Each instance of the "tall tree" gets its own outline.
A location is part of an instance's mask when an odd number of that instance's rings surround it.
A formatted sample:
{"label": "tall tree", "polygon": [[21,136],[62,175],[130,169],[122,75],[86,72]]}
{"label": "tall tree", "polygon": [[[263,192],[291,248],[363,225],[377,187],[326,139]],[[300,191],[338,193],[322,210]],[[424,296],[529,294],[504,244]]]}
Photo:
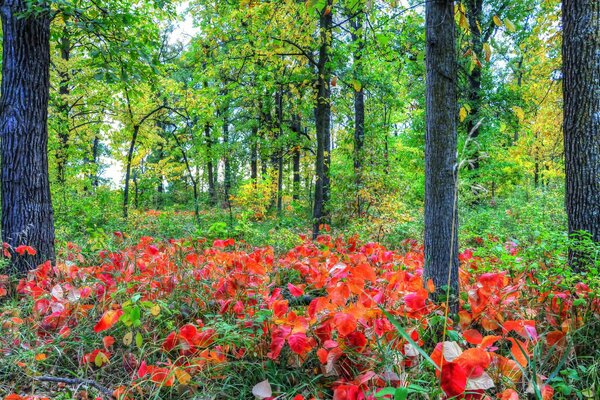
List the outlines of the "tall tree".
{"label": "tall tree", "polygon": [[458,304],[458,253],[456,197],[457,189],[456,174],[457,168],[456,164],[457,138],[456,124],[457,114],[457,70],[453,0],[431,0],[426,3],[426,130],[425,157],[425,235],[424,239],[425,253],[425,279],[432,279],[436,289],[434,296],[438,298],[445,292],[445,288],[449,289],[452,297],[451,308],[455,310]]}
{"label": "tall tree", "polygon": [[53,210],[51,201],[47,153],[48,131],[47,125],[49,94],[50,38],[50,10],[48,5],[38,6],[35,12],[29,9],[30,2],[22,0],[4,0],[0,4],[3,34],[2,80],[0,106],[0,125],[2,166],[1,170],[2,220],[2,240],[14,248],[24,243],[36,248],[37,254],[30,256],[16,256],[12,268],[14,272],[23,273],[46,260],[54,260],[54,239]]}
{"label": "tall tree", "polygon": [[325,6],[319,12],[319,40],[318,58],[316,62],[316,101],[314,110],[317,142],[316,163],[315,167],[316,175],[313,215],[313,239],[319,235],[320,225],[328,221],[327,205],[330,195],[330,179],[329,174],[331,138],[331,91],[330,84],[332,73],[330,58],[333,30],[333,0],[328,0]]}
{"label": "tall tree", "polygon": [[[568,218],[568,228],[571,235],[581,231],[587,232],[596,243],[600,242],[600,19],[600,0],[564,0],[562,4],[563,42],[562,52],[563,56],[564,135],[566,186],[566,207]],[[569,262],[574,270],[584,270],[591,262],[589,253],[581,249],[569,249]]]}

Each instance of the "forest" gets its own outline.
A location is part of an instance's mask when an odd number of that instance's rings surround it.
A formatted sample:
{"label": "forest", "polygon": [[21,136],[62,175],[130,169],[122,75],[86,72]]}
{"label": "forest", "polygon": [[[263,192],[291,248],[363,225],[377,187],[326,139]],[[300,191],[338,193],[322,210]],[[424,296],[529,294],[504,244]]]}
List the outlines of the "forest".
{"label": "forest", "polygon": [[6,400],[87,399],[448,400],[600,400],[600,0],[0,0],[1,33],[0,140],[1,253],[0,258],[0,398]]}

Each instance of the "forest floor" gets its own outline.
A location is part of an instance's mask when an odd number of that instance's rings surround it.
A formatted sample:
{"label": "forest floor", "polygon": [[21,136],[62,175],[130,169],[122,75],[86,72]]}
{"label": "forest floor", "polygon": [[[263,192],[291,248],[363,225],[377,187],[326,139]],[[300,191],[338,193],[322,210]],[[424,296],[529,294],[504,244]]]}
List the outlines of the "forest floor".
{"label": "forest floor", "polygon": [[[543,229],[553,217],[551,210],[501,204],[492,212],[502,225],[493,233],[467,235],[460,256],[460,311],[449,315],[445,304],[428,301],[431,284],[422,280],[423,252],[418,240],[405,238],[391,247],[350,234],[339,236],[332,231],[313,242],[300,235],[292,218],[245,223],[244,230],[216,220],[199,230],[191,214],[153,211],[134,214],[132,224],[139,224],[132,237],[110,227],[87,230],[80,243],[61,243],[57,266],[42,265],[20,281],[0,280],[0,393],[6,399],[86,399],[90,398],[191,399],[419,399],[458,398],[481,399],[596,399],[600,390],[600,307],[598,274],[574,275],[567,270],[556,237]],[[502,233],[524,223],[519,239],[502,237]],[[481,211],[472,214],[484,226],[487,213]],[[189,230],[187,239],[166,238]],[[61,226],[59,234],[69,232],[70,226]],[[170,232],[176,219],[179,232]],[[157,237],[143,236],[153,230]],[[381,241],[393,239],[392,232]]]}

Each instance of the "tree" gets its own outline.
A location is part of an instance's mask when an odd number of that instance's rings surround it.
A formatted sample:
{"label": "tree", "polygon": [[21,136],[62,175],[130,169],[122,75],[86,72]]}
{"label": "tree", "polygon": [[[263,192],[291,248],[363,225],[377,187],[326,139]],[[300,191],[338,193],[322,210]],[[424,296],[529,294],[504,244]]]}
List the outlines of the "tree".
{"label": "tree", "polygon": [[29,2],[22,0],[4,0],[0,4],[3,34],[2,80],[0,106],[0,125],[2,165],[1,171],[2,219],[2,240],[10,245],[13,249],[22,244],[31,245],[38,253],[23,257],[12,252],[14,259],[12,270],[17,273],[23,273],[47,260],[54,260],[54,231],[47,156],[48,131],[47,124],[49,95],[50,37],[50,8],[38,6],[35,13],[28,9]]}
{"label": "tree", "polygon": [[456,173],[457,169],[456,161],[457,141],[456,121],[457,115],[457,71],[455,51],[455,29],[453,9],[453,0],[433,0],[426,3],[426,130],[425,157],[425,235],[424,239],[425,253],[425,280],[432,279],[436,289],[434,297],[438,297],[445,292],[444,288],[448,285],[452,296],[451,307],[455,310],[458,304],[456,296],[458,292],[458,253],[456,197],[457,191]]}
{"label": "tree", "polygon": [[[564,140],[566,184],[566,208],[568,219],[568,230],[570,235],[583,231],[587,232],[595,243],[600,242],[600,59],[600,0],[564,0],[562,4],[563,38],[562,52],[563,56]],[[577,271],[585,270],[590,263],[590,255],[587,250],[570,248],[569,253],[569,261],[572,268]]]}

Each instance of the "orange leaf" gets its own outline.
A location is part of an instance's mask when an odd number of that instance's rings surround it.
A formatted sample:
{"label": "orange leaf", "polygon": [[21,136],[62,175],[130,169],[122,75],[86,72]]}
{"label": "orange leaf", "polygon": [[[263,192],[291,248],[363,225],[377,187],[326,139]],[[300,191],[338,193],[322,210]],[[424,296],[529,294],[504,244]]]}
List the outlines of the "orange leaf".
{"label": "orange leaf", "polygon": [[335,314],[334,319],[334,323],[341,337],[342,336],[346,336],[355,330],[357,326],[356,320],[354,316],[350,314],[340,312]]}
{"label": "orange leaf", "polygon": [[475,345],[481,344],[483,340],[483,338],[482,334],[478,331],[474,329],[469,329],[471,330],[464,331],[463,334],[464,339],[469,343]]}
{"label": "orange leaf", "polygon": [[102,317],[94,327],[94,332],[98,333],[108,329],[115,325],[123,313],[123,310],[109,310],[104,313]]}

